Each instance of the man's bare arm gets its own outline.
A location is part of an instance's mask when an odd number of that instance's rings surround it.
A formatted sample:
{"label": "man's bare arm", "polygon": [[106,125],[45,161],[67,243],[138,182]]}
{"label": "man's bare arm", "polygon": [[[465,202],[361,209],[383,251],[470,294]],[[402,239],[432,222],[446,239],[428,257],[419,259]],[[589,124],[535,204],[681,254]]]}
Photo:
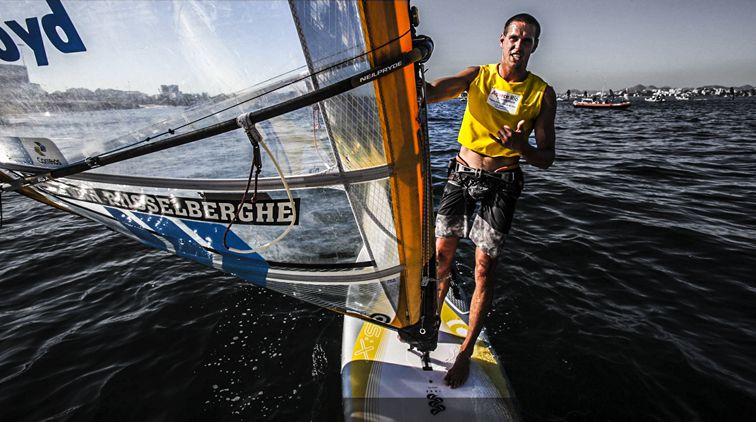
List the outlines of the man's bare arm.
{"label": "man's bare arm", "polygon": [[530,148],[526,150],[523,156],[528,163],[542,169],[550,167],[555,158],[555,143],[556,139],[555,130],[556,100],[556,95],[554,90],[550,85],[544,90],[544,95],[542,100],[541,111],[535,122],[534,127],[537,148]]}
{"label": "man's bare arm", "polygon": [[479,67],[474,66],[467,68],[453,76],[440,78],[426,84],[427,101],[431,103],[439,102],[458,97],[464,91],[468,89],[469,85],[478,74]]}

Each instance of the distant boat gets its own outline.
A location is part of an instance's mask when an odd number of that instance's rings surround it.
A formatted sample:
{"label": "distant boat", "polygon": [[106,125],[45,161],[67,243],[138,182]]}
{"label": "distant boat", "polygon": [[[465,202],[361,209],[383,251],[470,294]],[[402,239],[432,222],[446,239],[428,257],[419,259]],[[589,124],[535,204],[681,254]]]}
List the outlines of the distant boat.
{"label": "distant boat", "polygon": [[663,96],[656,94],[655,94],[650,97],[646,98],[645,97],[645,101],[650,102],[665,102],[666,100]]}
{"label": "distant boat", "polygon": [[631,103],[630,101],[614,102],[606,99],[602,99],[597,101],[592,98],[582,98],[584,99],[574,101],[572,105],[576,108],[587,108],[610,109],[624,109],[630,107]]}
{"label": "distant boat", "polygon": [[464,91],[457,97],[459,101],[466,102],[467,100],[467,91]]}

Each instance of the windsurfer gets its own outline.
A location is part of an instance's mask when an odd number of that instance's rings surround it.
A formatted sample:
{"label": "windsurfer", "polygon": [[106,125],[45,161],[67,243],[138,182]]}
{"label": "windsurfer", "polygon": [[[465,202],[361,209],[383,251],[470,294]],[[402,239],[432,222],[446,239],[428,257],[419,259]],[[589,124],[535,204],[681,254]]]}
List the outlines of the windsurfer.
{"label": "windsurfer", "polygon": [[[540,23],[529,14],[518,14],[507,20],[500,38],[502,51],[499,63],[489,65],[469,67],[454,76],[437,79],[427,85],[428,102],[436,102],[454,98],[464,91],[468,92],[467,104],[458,137],[461,147],[458,155],[450,164],[448,178],[436,219],[436,247],[439,284],[438,296],[439,310],[449,289],[453,261],[460,238],[468,237],[475,243],[475,288],[471,303],[468,332],[454,363],[445,375],[445,382],[453,388],[463,385],[468,376],[474,347],[492,302],[494,272],[498,259],[502,256],[504,241],[510,227],[517,199],[524,185],[519,163],[521,156],[530,164],[545,170],[553,163],[555,156],[555,127],[556,97],[554,89],[527,69],[529,58],[539,45]],[[471,227],[467,222],[479,202],[480,206]],[[529,145],[528,136],[535,129],[536,147]]]}

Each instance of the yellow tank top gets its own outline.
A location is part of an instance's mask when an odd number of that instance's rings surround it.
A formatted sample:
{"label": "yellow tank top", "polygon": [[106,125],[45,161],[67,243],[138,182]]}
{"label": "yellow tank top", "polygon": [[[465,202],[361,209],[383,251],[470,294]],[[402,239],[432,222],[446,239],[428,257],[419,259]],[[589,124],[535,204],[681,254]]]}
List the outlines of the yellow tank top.
{"label": "yellow tank top", "polygon": [[507,157],[520,155],[515,152],[502,146],[491,139],[490,134],[497,136],[497,132],[504,124],[515,130],[520,119],[525,121],[523,130],[528,136],[533,128],[535,121],[541,110],[541,102],[547,83],[537,76],[530,72],[524,81],[511,83],[504,80],[498,73],[498,64],[488,64],[480,67],[478,74],[469,86],[466,107],[458,137],[458,142],[469,149],[484,155],[494,157],[503,156]]}

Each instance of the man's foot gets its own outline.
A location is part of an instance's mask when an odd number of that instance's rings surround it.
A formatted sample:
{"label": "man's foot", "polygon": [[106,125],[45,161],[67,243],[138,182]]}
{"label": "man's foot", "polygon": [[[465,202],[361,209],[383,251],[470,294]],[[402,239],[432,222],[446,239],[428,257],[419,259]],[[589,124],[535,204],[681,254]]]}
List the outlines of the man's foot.
{"label": "man's foot", "polygon": [[469,374],[471,357],[465,353],[459,353],[454,363],[447,373],[444,379],[445,383],[452,388],[457,388],[463,385],[466,381]]}

